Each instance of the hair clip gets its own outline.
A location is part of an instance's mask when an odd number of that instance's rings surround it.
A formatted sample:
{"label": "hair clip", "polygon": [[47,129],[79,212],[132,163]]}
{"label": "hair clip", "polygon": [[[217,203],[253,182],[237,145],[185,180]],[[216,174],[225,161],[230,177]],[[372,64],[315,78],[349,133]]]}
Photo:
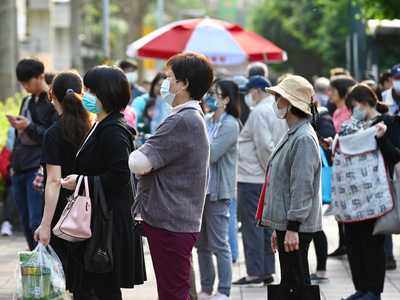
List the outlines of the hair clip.
{"label": "hair clip", "polygon": [[75,93],[75,91],[71,89],[67,89],[66,92],[65,96],[66,95]]}

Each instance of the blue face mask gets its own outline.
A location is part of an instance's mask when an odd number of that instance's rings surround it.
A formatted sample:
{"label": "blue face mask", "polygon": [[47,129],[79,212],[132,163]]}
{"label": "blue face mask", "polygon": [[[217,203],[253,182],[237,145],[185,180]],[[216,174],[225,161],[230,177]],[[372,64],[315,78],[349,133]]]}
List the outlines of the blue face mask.
{"label": "blue face mask", "polygon": [[86,110],[92,113],[96,114],[101,112],[101,110],[97,105],[97,97],[91,93],[89,92],[85,92],[82,98],[83,104]]}
{"label": "blue face mask", "polygon": [[217,102],[216,98],[213,96],[207,96],[205,100],[205,101],[211,112],[215,112],[218,109]]}

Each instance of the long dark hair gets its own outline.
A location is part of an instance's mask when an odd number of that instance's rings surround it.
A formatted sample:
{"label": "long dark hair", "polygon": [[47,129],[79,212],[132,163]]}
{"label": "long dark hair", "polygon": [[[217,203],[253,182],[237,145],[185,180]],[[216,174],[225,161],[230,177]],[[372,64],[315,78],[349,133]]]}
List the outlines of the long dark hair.
{"label": "long dark hair", "polygon": [[158,96],[155,93],[155,87],[159,81],[165,79],[166,77],[166,75],[164,73],[160,72],[158,73],[157,73],[153,80],[152,80],[149,93],[149,98],[155,99]]}
{"label": "long dark hair", "polygon": [[63,137],[64,139],[72,144],[77,148],[80,146],[84,138],[90,129],[91,124],[90,121],[90,116],[83,106],[81,96],[83,85],[82,79],[77,73],[70,71],[59,73],[53,80],[52,87],[53,94],[61,105],[63,112],[60,119]]}
{"label": "long dark hair", "polygon": [[379,100],[372,88],[365,84],[357,84],[351,89],[346,98],[346,105],[351,111],[353,108],[353,101],[361,103],[365,103],[374,108],[380,113],[387,113],[388,111],[388,106],[381,102]]}
{"label": "long dark hair", "polygon": [[226,112],[227,113],[238,119],[240,116],[240,100],[239,89],[238,85],[234,82],[230,80],[218,80],[215,84],[215,88],[219,88],[221,91],[223,99],[224,98],[228,97],[229,98],[229,102],[225,110]]}

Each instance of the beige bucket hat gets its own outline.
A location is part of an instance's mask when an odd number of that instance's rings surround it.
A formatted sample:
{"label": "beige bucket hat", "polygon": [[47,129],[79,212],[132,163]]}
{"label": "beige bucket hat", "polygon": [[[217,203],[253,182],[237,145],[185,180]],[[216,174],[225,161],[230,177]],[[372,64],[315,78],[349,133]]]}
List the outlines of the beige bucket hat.
{"label": "beige bucket hat", "polygon": [[312,115],[311,109],[311,105],[313,102],[313,97],[315,93],[312,85],[304,77],[296,75],[288,75],[284,80],[277,85],[269,88],[265,88],[266,92],[274,95],[278,94],[290,102],[290,104],[299,109],[307,114]]}

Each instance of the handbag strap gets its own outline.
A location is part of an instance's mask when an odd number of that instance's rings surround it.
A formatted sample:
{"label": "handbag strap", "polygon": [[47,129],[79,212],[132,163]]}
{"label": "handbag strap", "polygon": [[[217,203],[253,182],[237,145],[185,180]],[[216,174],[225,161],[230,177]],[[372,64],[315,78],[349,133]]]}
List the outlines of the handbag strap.
{"label": "handbag strap", "polygon": [[320,147],[320,154],[322,162],[322,166],[324,167],[328,167],[329,166],[326,156],[325,152],[321,146]]}
{"label": "handbag strap", "polygon": [[88,177],[86,176],[84,176],[84,181],[85,189],[84,193],[85,191],[85,196],[88,197],[89,197],[90,193],[89,195],[89,190]]}
{"label": "handbag strap", "polygon": [[79,175],[78,180],[75,190],[74,194],[74,198],[76,198],[79,194],[80,188],[82,183],[83,177],[87,177],[85,176],[80,176]]}

